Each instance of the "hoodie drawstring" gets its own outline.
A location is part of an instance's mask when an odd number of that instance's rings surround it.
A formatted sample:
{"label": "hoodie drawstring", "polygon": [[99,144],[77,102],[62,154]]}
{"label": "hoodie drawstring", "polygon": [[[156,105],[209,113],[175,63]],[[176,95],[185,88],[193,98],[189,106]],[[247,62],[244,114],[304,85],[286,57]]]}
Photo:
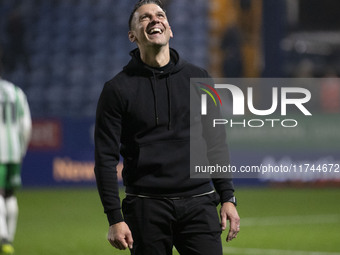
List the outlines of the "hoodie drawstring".
{"label": "hoodie drawstring", "polygon": [[155,116],[155,118],[156,126],[160,125],[159,124],[159,120],[157,104],[157,97],[155,84],[156,80],[156,76],[154,72],[153,73],[153,78],[155,81],[154,83],[151,76],[150,78],[151,86],[153,94],[154,100]]}
{"label": "hoodie drawstring", "polygon": [[168,95],[168,110],[169,108],[168,112],[169,116],[168,129],[171,130],[171,123],[172,125],[171,120],[172,113],[171,109],[172,107],[171,100],[172,97],[171,92],[171,85],[170,80],[171,74],[169,74],[169,75],[166,79],[166,84]]}
{"label": "hoodie drawstring", "polygon": [[[172,108],[171,97],[172,99],[171,90],[171,84],[170,80],[171,74],[169,74],[169,75],[166,79],[166,85],[168,97],[168,130],[171,130],[172,126]],[[155,121],[157,127],[159,124],[158,106],[157,99],[157,91],[155,83],[156,83],[156,75],[153,71],[153,77],[150,77],[150,81],[153,95],[154,99],[155,117]]]}

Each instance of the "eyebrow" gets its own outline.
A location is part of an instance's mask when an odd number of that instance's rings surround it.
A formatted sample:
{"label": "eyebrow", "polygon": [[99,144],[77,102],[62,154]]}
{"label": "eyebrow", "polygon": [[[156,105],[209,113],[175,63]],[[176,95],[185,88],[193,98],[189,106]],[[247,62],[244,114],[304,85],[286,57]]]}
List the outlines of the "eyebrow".
{"label": "eyebrow", "polygon": [[[141,17],[146,15],[150,15],[153,14],[148,11],[145,12],[140,14],[139,16]],[[166,13],[165,12],[160,10],[161,11],[157,11],[155,14],[157,15],[162,14],[165,16],[166,16]]]}

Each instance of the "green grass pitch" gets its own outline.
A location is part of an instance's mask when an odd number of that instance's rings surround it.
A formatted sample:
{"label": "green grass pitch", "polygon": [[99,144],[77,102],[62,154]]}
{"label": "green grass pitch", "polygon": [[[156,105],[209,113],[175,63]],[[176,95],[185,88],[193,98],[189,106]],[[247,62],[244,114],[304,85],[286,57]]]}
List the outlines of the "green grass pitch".
{"label": "green grass pitch", "polygon": [[[222,234],[224,254],[241,255],[247,254],[278,255],[340,255],[340,189],[333,188],[313,189],[302,189],[282,188],[278,189],[264,188],[239,188],[236,193],[239,205],[238,210],[241,217],[241,231],[238,238],[229,243],[225,243],[226,232]],[[14,244],[17,255],[63,255],[67,254],[78,255],[95,255],[129,254],[129,251],[119,251],[110,246],[106,238],[108,226],[96,189],[23,189],[18,192],[18,198],[20,211],[16,239]],[[173,254],[178,254],[175,250]]]}

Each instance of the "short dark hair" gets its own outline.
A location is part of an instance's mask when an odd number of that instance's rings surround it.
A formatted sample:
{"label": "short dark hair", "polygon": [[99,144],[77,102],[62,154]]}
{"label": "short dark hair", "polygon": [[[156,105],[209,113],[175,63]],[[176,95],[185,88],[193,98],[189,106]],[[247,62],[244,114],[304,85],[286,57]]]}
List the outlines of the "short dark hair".
{"label": "short dark hair", "polygon": [[130,15],[129,20],[129,28],[131,31],[132,25],[132,21],[134,14],[135,13],[137,9],[146,4],[154,4],[158,5],[165,13],[165,10],[161,1],[162,0],[139,0],[135,5],[133,10]]}

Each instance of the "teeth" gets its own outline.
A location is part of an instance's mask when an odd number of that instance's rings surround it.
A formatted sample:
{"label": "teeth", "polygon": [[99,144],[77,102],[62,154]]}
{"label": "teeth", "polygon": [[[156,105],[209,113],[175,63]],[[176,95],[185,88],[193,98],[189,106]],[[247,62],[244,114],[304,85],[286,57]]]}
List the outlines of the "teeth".
{"label": "teeth", "polygon": [[162,33],[161,29],[158,28],[154,28],[150,30],[151,35],[153,33],[159,32],[157,33]]}

